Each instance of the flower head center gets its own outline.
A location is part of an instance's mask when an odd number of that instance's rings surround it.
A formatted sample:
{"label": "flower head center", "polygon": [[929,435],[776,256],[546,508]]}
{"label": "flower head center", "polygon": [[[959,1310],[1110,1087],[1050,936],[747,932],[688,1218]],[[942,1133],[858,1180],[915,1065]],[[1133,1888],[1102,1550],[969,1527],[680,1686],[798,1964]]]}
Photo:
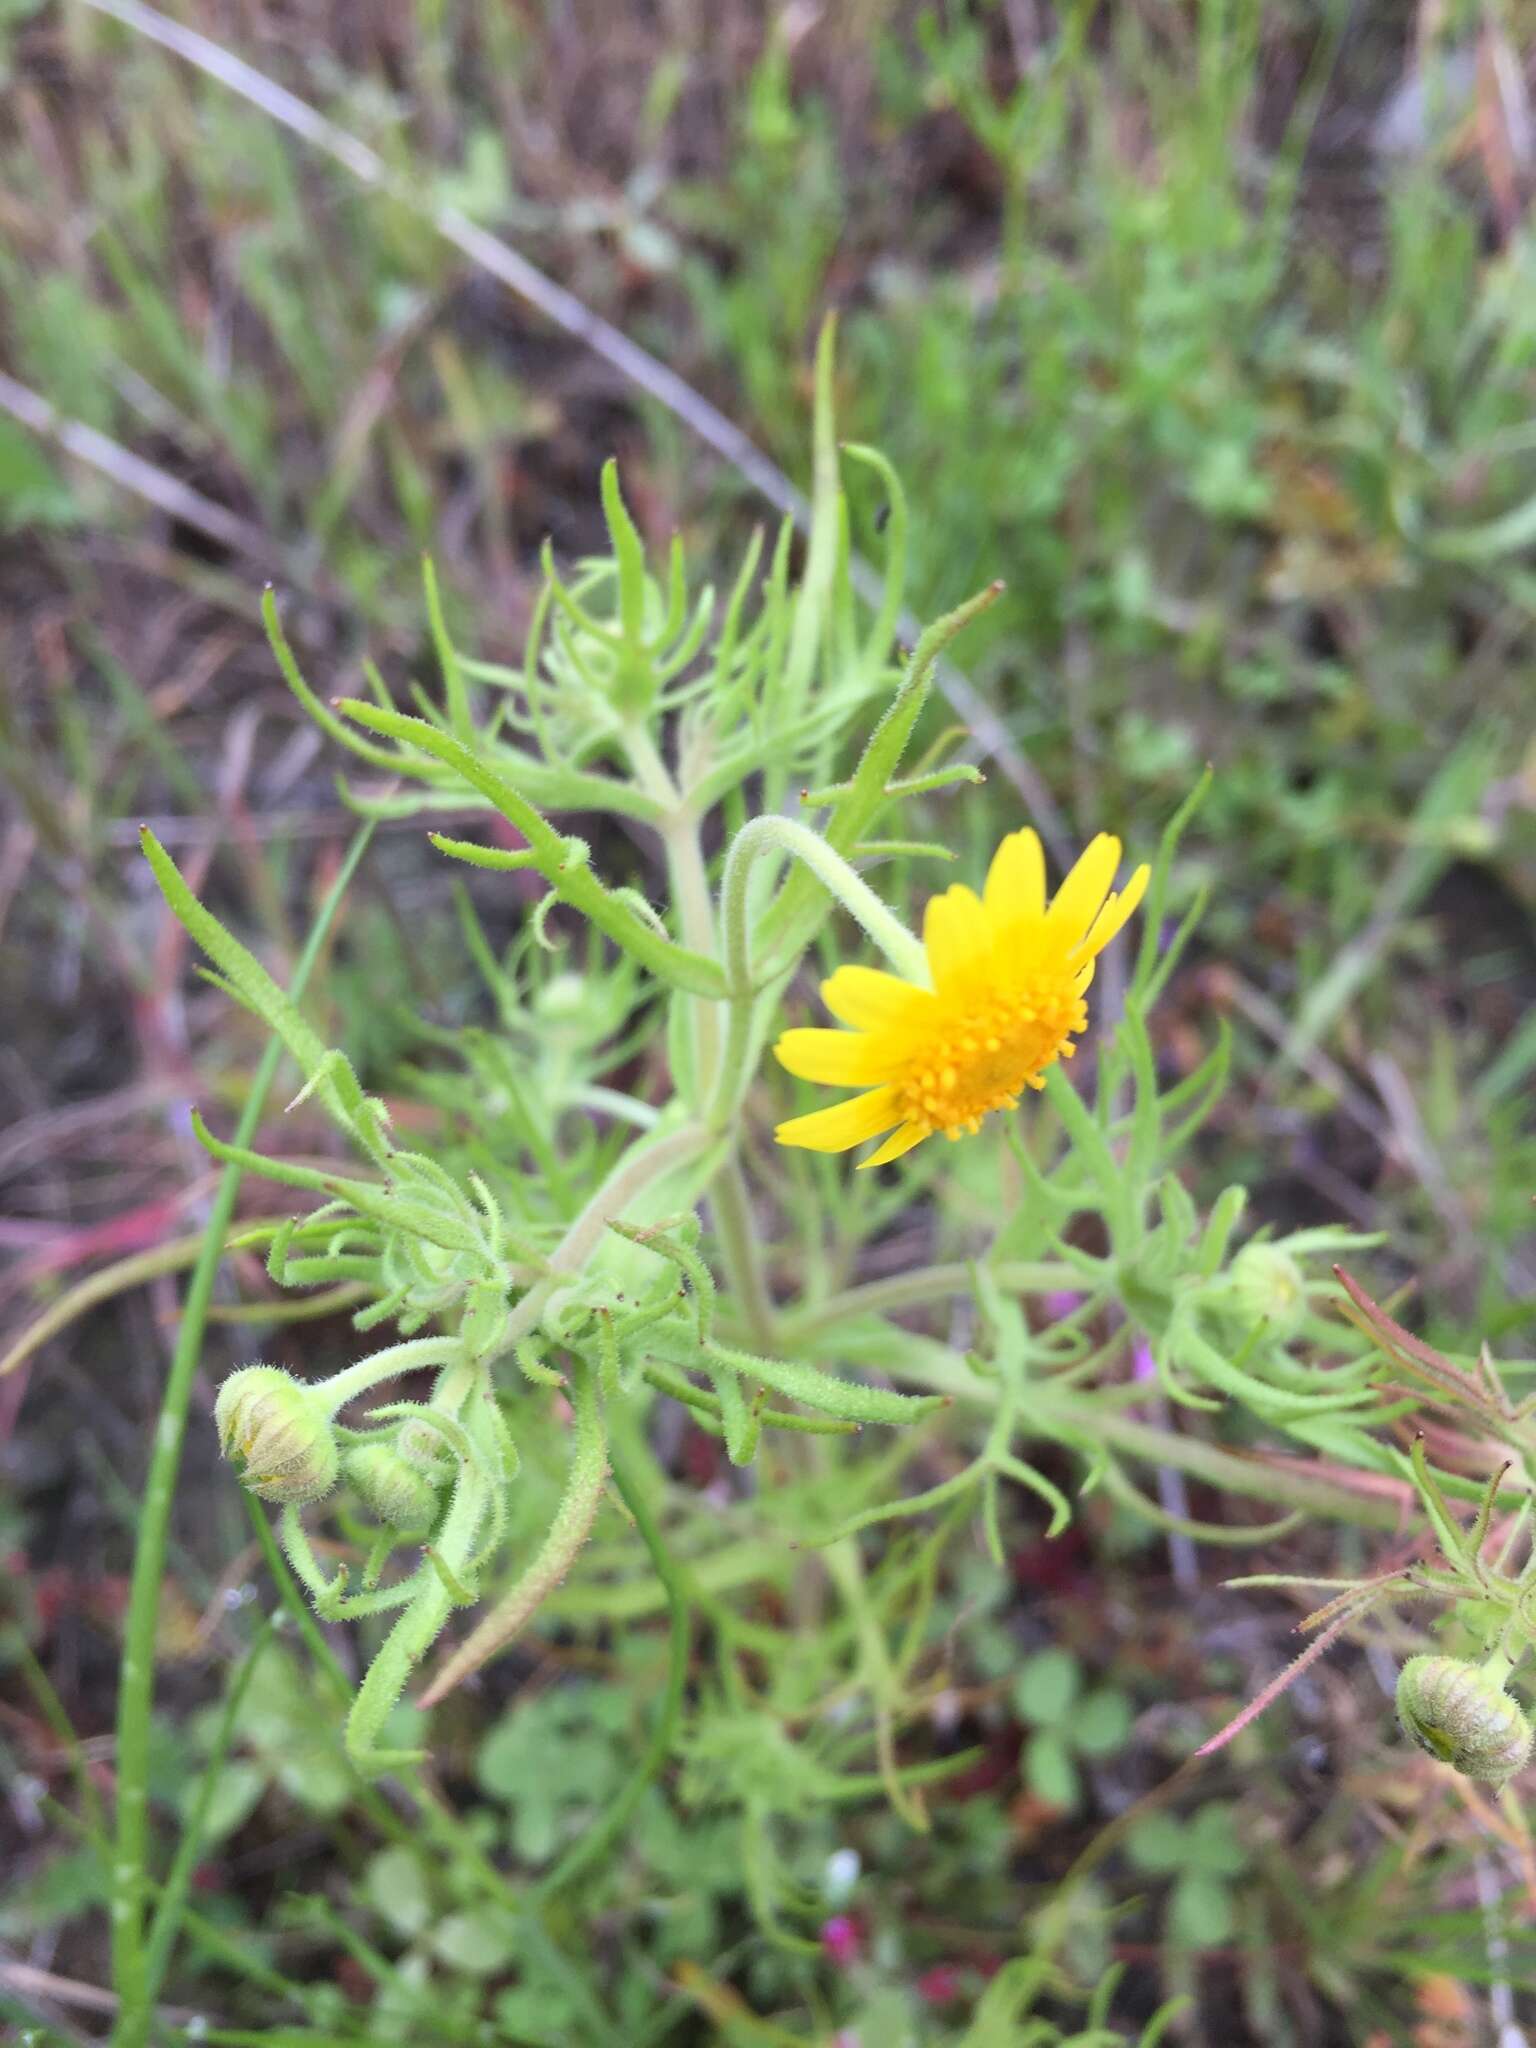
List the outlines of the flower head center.
{"label": "flower head center", "polygon": [[1038,974],[1012,987],[989,986],[969,993],[943,992],[910,1041],[895,1084],[904,1120],[930,1134],[941,1131],[951,1138],[975,1131],[988,1112],[1015,1107],[1022,1089],[1043,1087],[1043,1070],[1060,1056],[1072,1056],[1071,1036],[1087,1026],[1086,1006],[1075,975],[1059,971]]}

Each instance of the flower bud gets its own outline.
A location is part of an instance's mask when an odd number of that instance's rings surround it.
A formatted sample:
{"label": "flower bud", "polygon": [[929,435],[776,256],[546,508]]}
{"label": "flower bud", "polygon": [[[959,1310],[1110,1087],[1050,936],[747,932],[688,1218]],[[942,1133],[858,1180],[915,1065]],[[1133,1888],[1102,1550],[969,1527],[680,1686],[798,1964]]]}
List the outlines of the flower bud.
{"label": "flower bud", "polygon": [[551,976],[538,988],[533,997],[533,1008],[542,1025],[557,1027],[566,1024],[579,1024],[589,1008],[586,981],[581,975],[570,972],[561,972]]}
{"label": "flower bud", "polygon": [[381,1441],[356,1446],[347,1452],[343,1464],[344,1477],[372,1513],[389,1526],[402,1530],[426,1530],[434,1521],[439,1503],[432,1483],[390,1443]]}
{"label": "flower bud", "polygon": [[233,1373],[221,1386],[216,1402],[215,1421],[222,1452],[238,1464],[242,1484],[258,1497],[277,1502],[303,1504],[320,1499],[335,1486],[340,1465],[329,1413],[316,1393],[279,1368],[256,1364]]}
{"label": "flower bud", "polygon": [[1233,1260],[1228,1277],[1227,1305],[1245,1333],[1262,1324],[1268,1335],[1283,1343],[1297,1334],[1307,1310],[1306,1282],[1297,1261],[1284,1248],[1264,1242],[1248,1243]]}
{"label": "flower bud", "polygon": [[1503,1688],[1508,1662],[1495,1656],[1483,1664],[1440,1655],[1420,1654],[1410,1659],[1400,1674],[1396,1696],[1397,1712],[1405,1734],[1423,1750],[1472,1779],[1500,1786],[1525,1765],[1532,1749],[1533,1728],[1522,1706]]}

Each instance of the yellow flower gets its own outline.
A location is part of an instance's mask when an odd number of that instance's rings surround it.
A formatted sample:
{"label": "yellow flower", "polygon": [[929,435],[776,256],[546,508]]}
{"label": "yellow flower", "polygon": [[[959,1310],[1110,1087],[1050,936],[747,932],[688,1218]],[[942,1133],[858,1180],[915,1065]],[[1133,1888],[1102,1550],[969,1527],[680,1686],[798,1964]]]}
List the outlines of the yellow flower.
{"label": "yellow flower", "polygon": [[864,966],[843,966],[821,985],[824,1004],[849,1030],[798,1028],[782,1033],[775,1054],[791,1073],[804,1079],[869,1091],[778,1126],[779,1143],[833,1153],[889,1131],[862,1168],[893,1160],[938,1131],[951,1140],[976,1131],[988,1112],[1015,1107],[1023,1087],[1042,1088],[1044,1068],[1076,1051],[1070,1040],[1087,1027],[1086,995],[1097,958],[1141,902],[1150,872],[1138,867],[1121,893],[1109,893],[1121,858],[1120,840],[1104,833],[1093,838],[1048,906],[1043,852],[1037,834],[1028,828],[1005,837],[993,858],[982,897],[957,884],[927,903],[923,933],[930,987]]}

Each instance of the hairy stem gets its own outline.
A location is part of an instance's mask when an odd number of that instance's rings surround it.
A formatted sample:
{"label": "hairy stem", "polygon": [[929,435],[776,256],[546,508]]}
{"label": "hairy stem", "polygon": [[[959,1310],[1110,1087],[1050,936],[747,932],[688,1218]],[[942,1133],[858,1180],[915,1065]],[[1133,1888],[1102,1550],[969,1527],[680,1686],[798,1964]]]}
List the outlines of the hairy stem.
{"label": "hairy stem", "polygon": [[376,1654],[359,1689],[348,1719],[346,1739],[349,1755],[358,1767],[373,1772],[421,1761],[426,1752],[389,1750],[378,1747],[378,1737],[412,1674],[445,1625],[455,1603],[453,1583],[470,1558],[487,1511],[492,1480],[472,1463],[461,1466],[451,1505],[435,1547],[445,1569],[436,1571],[427,1560],[420,1569],[418,1590]]}
{"label": "hairy stem", "polygon": [[608,1471],[608,1455],[594,1374],[583,1362],[573,1368],[574,1446],[565,1489],[555,1516],[538,1553],[517,1583],[440,1667],[417,1703],[429,1708],[506,1646],[564,1577],[585,1542],[597,1513]]}
{"label": "hairy stem", "polygon": [[[504,1908],[519,1909],[522,1898],[490,1861],[479,1842],[446,1805],[441,1794],[409,1766],[399,1772],[398,1781],[415,1805],[408,1820],[365,1778],[358,1776],[355,1795],[361,1811],[385,1840],[415,1848],[423,1832],[438,1843],[448,1864],[471,1873],[480,1892]],[[353,1686],[319,1627],[281,1553],[262,1505],[248,1494],[246,1504],[259,1549],[285,1611],[312,1658],[314,1667],[343,1713],[352,1704]],[[187,1924],[193,1925],[197,1916],[186,1914]]]}
{"label": "hairy stem", "polygon": [[330,1413],[334,1415],[351,1400],[381,1382],[424,1367],[452,1365],[463,1356],[464,1346],[458,1337],[412,1339],[374,1353],[318,1385],[314,1390],[324,1396]]}
{"label": "hairy stem", "polygon": [[664,1593],[670,1620],[667,1684],[644,1757],[605,1814],[586,1830],[539,1885],[534,1897],[538,1904],[567,1887],[608,1852],[624,1828],[648,1785],[656,1778],[671,1752],[680,1718],[689,1657],[689,1602],[683,1578],[668,1549],[628,1456],[610,1442],[608,1456],[614,1484],[634,1520]]}
{"label": "hairy stem", "polygon": [[775,815],[755,817],[736,835],[727,858],[722,887],[722,918],[725,930],[726,970],[732,997],[751,985],[751,943],[748,928],[748,886],[751,868],[764,853],[775,852],[798,861],[851,914],[899,973],[921,986],[928,982],[928,958],[922,945],[844,858],[818,833],[799,822]]}
{"label": "hairy stem", "polygon": [[721,916],[729,1006],[726,1044],[709,1116],[714,1128],[725,1128],[736,1113],[750,1080],[759,1008],[772,1004],[793,966],[773,965],[762,988],[755,986],[748,883],[757,860],[770,851],[797,860],[853,916],[901,974],[921,986],[928,982],[927,956],[921,944],[823,836],[801,824],[775,815],[753,818],[734,838],[726,860],[721,893]]}

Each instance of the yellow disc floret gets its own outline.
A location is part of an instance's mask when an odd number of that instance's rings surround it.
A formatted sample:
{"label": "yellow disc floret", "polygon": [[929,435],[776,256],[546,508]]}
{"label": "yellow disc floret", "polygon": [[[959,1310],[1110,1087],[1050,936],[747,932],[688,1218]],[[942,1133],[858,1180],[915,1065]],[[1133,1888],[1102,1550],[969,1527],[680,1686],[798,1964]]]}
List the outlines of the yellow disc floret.
{"label": "yellow disc floret", "polygon": [[794,1029],[783,1033],[775,1050],[783,1066],[801,1078],[870,1091],[778,1126],[778,1142],[823,1151],[840,1151],[883,1133],[891,1134],[861,1166],[892,1160],[937,1132],[952,1139],[977,1130],[987,1113],[1015,1106],[1024,1088],[1042,1088],[1045,1068],[1073,1052],[1072,1039],[1087,1027],[1086,996],[1097,956],[1123,926],[1143,896],[1149,869],[1138,868],[1121,894],[1109,893],[1122,853],[1118,839],[1102,833],[1088,846],[1049,905],[1046,900],[1044,856],[1036,833],[1026,829],[1004,838],[993,860],[982,897],[959,885],[928,902],[923,936],[930,974],[926,988],[877,969],[841,967],[822,986],[823,1000],[848,1030]]}

